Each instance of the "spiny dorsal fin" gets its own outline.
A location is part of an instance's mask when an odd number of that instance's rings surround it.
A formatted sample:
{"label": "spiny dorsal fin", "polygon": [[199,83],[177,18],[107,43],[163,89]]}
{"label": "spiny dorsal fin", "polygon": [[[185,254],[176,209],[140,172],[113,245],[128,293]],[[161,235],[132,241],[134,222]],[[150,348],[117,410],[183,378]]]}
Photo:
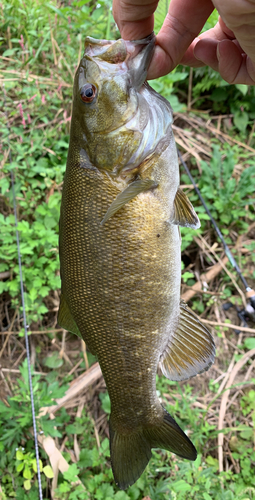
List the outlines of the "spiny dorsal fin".
{"label": "spiny dorsal fin", "polygon": [[210,333],[207,329],[198,319],[187,306],[183,301],[180,306],[180,314],[178,326],[175,332],[171,336],[168,344],[160,359],[160,367],[164,375],[171,380],[178,381],[188,379],[209,369],[214,362],[215,352],[215,345],[212,337]]}
{"label": "spiny dorsal fin", "polygon": [[157,187],[159,185],[155,181],[148,179],[142,180],[137,180],[128,185],[128,187],[118,194],[115,199],[110,206],[100,224],[103,225],[118,211],[126,204],[139,194],[141,193]]}
{"label": "spiny dorsal fin", "polygon": [[200,226],[200,222],[198,217],[191,203],[184,192],[178,187],[174,201],[174,213],[173,218],[171,222],[178,225],[185,227],[189,227],[197,230]]}

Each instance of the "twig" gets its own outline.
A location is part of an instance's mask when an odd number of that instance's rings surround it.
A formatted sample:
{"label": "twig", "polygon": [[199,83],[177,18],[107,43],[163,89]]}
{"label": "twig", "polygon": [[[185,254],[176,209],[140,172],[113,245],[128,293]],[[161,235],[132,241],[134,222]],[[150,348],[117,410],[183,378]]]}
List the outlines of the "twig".
{"label": "twig", "polygon": [[[227,371],[225,375],[224,379],[219,388],[217,392],[216,396],[221,394],[228,380],[230,374],[235,364],[235,358],[238,352],[238,349],[237,346],[233,355]],[[237,345],[241,344],[242,340],[242,334],[241,334],[238,339]]]}
{"label": "twig", "polygon": [[188,92],[187,107],[187,111],[190,111],[191,107],[192,94],[192,90],[193,74],[193,68],[191,67],[189,71],[189,81]]}
{"label": "twig", "polygon": [[12,395],[11,389],[10,389],[2,370],[1,365],[0,366],[0,375],[3,381],[7,391],[9,394],[9,395],[13,396]]}
{"label": "twig", "polygon": [[251,328],[245,327],[240,326],[229,323],[219,323],[215,321],[206,320],[202,318],[199,318],[200,322],[214,326],[225,327],[243,332],[254,334],[255,334],[255,329]]}
{"label": "twig", "polygon": [[[37,331],[29,331],[28,334],[48,334],[52,333],[61,332],[63,331],[63,328],[58,328],[60,329],[43,330]],[[1,331],[0,334],[5,335],[12,334],[16,335],[20,335],[20,331]]]}
{"label": "twig", "polygon": [[[79,461],[80,454],[80,450],[77,437],[77,434],[75,434],[74,437],[74,451],[77,461]],[[85,404],[85,400],[84,399],[79,403],[76,415],[76,418],[80,418],[82,414],[83,409]]]}
{"label": "twig", "polygon": [[83,361],[82,357],[70,371],[70,373],[69,371],[67,377],[68,375],[68,377],[73,374]]}
{"label": "twig", "polygon": [[[1,367],[2,372],[13,373],[19,373],[20,375],[20,370],[16,369],[2,368]],[[48,374],[45,372],[33,371],[33,374],[45,376]]]}
{"label": "twig", "polygon": [[[250,151],[254,154],[255,154],[255,149],[251,147],[246,144],[241,142],[226,134],[221,131],[218,131],[216,127],[209,125],[201,119],[200,120],[195,118],[195,117],[189,115],[189,120],[188,120],[190,124],[195,124],[201,127],[199,128],[204,127],[208,130],[213,134],[219,136],[221,137],[219,138],[223,138],[229,142],[231,142],[238,145],[244,149],[246,149]],[[185,120],[185,115],[179,113],[175,113],[175,115],[183,120]]]}
{"label": "twig", "polygon": [[[251,357],[255,356],[255,349],[252,349],[243,356],[236,364],[230,374],[228,381],[226,385],[226,390],[222,396],[219,414],[218,430],[220,431],[223,430],[224,420],[227,404],[228,399],[230,392],[230,388],[238,372],[246,363]],[[219,467],[219,471],[222,472],[223,470],[223,452],[224,434],[221,432],[219,432],[218,437],[218,451]]]}
{"label": "twig", "polygon": [[85,344],[84,340],[81,340],[81,345],[84,358],[86,369],[87,371],[89,368],[89,364],[87,354],[86,348],[86,344]]}
{"label": "twig", "polygon": [[[10,271],[4,271],[0,273],[0,280],[6,279],[6,278],[10,277]],[[8,153],[8,151],[6,152]],[[8,154],[7,155],[8,158]]]}
{"label": "twig", "polygon": [[62,87],[68,87],[68,88],[72,87],[72,84],[68,84],[63,80],[57,80],[56,77],[53,81],[51,78],[42,76],[43,75],[36,75],[29,73],[28,75],[26,70],[26,72],[25,72],[14,70],[6,70],[0,69],[0,78],[1,76],[1,72],[4,73],[11,74],[15,74],[18,76],[17,80],[24,79],[27,81],[36,80],[42,80],[41,84],[46,83],[50,85],[56,86],[58,87],[60,83]]}

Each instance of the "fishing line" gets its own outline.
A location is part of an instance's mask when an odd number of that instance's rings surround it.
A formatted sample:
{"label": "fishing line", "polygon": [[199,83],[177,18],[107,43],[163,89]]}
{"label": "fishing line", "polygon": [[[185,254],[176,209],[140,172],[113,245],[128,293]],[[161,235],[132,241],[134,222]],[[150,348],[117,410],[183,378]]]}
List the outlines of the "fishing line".
{"label": "fishing line", "polygon": [[204,200],[202,196],[200,191],[196,185],[195,181],[190,171],[179,150],[177,148],[178,155],[183,166],[192,183],[197,194],[208,215],[209,216],[217,234],[221,241],[223,245],[225,253],[228,258],[230,263],[235,270],[242,282],[246,290],[246,295],[255,311],[255,291],[250,288],[239,267],[220,230]]}
{"label": "fishing line", "polygon": [[[18,226],[17,208],[15,190],[15,180],[13,171],[12,166],[10,170],[11,174],[11,180],[13,200],[14,215],[15,219],[16,237],[17,248],[20,280],[21,298],[22,303],[23,319],[25,335],[25,340],[27,356],[28,374],[30,393],[32,418],[33,422],[34,438],[37,469],[38,482],[39,496],[40,500],[43,500],[40,469],[39,455],[39,451],[37,437],[37,432],[35,411],[33,389],[31,369],[30,358],[30,352],[28,336],[28,327],[26,320],[25,301],[25,297],[23,277],[19,235]],[[8,133],[8,146],[9,152],[8,154],[10,165],[12,164],[12,157],[10,145],[10,131],[7,112],[6,97],[6,93],[4,85],[4,111],[6,118],[7,127]]]}

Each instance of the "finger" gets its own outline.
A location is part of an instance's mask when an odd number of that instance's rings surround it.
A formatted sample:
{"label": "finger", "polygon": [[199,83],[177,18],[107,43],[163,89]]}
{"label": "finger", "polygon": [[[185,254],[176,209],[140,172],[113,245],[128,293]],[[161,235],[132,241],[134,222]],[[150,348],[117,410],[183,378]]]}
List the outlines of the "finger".
{"label": "finger", "polygon": [[219,64],[217,56],[217,47],[219,42],[214,39],[206,38],[201,40],[198,40],[198,41],[194,48],[194,52],[193,53],[196,60],[200,61],[200,65],[202,63],[209,66],[215,70],[216,71],[218,71],[218,66]]}
{"label": "finger", "polygon": [[240,49],[233,41],[225,40],[220,42],[217,47],[218,69],[223,79],[232,84],[240,84],[255,85],[255,65],[249,57],[245,54]]}
{"label": "finger", "polygon": [[206,20],[214,9],[211,0],[204,0],[202,3],[201,0],[171,0],[168,13],[161,29],[157,37],[157,45],[153,59],[148,72],[148,79],[153,79],[168,73],[178,64],[191,43],[201,30]]}
{"label": "finger", "polygon": [[[187,65],[194,67],[198,67],[208,63],[201,62],[206,58],[207,59],[206,55],[202,54],[197,51],[198,47],[202,50],[204,50],[200,48],[205,46],[203,44],[197,45],[200,40],[207,39],[207,44],[205,48],[205,51],[211,51],[213,47],[209,40],[216,42],[218,42],[227,38],[233,39],[236,37],[231,30],[228,30],[228,34],[223,32],[219,16],[219,22],[212,28],[203,33],[194,39],[193,41],[184,55],[180,64]],[[210,54],[207,56],[210,57]]]}
{"label": "finger", "polygon": [[231,41],[226,39],[221,41],[215,39],[203,38],[196,43],[194,50],[194,54],[195,58],[205,65],[207,65],[219,72],[223,79],[232,84],[243,83],[241,84],[254,85],[255,83],[255,68],[250,59],[243,52],[239,44],[236,40]]}
{"label": "finger", "polygon": [[122,38],[126,40],[132,40],[145,38],[147,36],[153,31],[154,25],[154,19],[153,14],[157,7],[158,0],[139,0],[139,2],[136,0],[113,0],[112,10],[113,16],[119,28]]}

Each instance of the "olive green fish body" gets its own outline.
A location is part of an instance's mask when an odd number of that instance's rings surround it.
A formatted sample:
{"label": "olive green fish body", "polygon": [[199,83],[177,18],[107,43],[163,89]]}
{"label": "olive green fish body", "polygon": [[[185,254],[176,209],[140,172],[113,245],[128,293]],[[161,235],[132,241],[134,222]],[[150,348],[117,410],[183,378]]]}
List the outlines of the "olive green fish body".
{"label": "olive green fish body", "polygon": [[[63,195],[61,222],[65,229],[61,235],[61,275],[63,283],[63,292],[73,317],[83,337],[91,350],[97,354],[107,385],[111,399],[113,414],[115,410],[115,400],[117,407],[124,407],[124,420],[130,409],[130,415],[149,412],[151,401],[156,402],[155,375],[163,345],[167,343],[169,326],[177,322],[179,313],[180,291],[180,252],[169,252],[174,243],[180,246],[180,239],[178,227],[168,222],[170,207],[166,200],[160,200],[160,194],[150,191],[142,193],[127,205],[123,214],[120,210],[105,226],[99,226],[104,214],[118,192],[108,175],[86,167],[86,154],[75,164],[68,164]],[[132,406],[130,406],[128,386],[134,389]]]}
{"label": "olive green fish body", "polygon": [[198,219],[190,203],[180,190],[177,154],[171,127],[172,115],[169,103],[143,83],[155,41],[151,37],[141,45],[122,41],[115,42],[99,41],[87,38],[85,54],[77,71],[74,87],[73,112],[68,160],[64,183],[60,223],[60,251],[62,284],[59,323],[65,328],[81,336],[98,359],[105,379],[111,402],[110,433],[111,460],[115,479],[120,488],[125,488],[137,480],[148,462],[153,447],[162,447],[191,460],[196,459],[196,452],[191,442],[159,402],[156,392],[156,371],[159,363],[164,374],[173,380],[182,380],[207,369],[214,357],[214,345],[210,334],[180,300],[181,258],[179,225],[198,226]]}

